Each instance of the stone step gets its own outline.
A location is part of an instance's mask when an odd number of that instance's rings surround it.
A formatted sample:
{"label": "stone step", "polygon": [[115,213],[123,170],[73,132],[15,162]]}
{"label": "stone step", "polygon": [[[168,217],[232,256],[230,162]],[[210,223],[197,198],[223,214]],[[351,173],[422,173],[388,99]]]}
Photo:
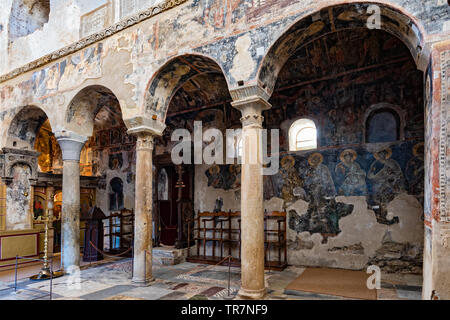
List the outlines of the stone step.
{"label": "stone step", "polygon": [[184,262],[187,254],[187,249],[177,249],[170,247],[158,247],[152,249],[153,263],[156,265],[173,265],[178,264]]}

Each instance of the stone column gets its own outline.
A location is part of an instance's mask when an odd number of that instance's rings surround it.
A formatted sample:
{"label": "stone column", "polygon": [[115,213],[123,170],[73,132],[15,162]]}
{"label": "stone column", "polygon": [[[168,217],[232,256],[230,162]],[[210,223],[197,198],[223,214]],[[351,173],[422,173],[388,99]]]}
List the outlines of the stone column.
{"label": "stone column", "polygon": [[61,252],[61,267],[64,271],[72,273],[69,268],[73,266],[80,267],[80,162],[80,154],[85,142],[88,141],[86,137],[81,136],[71,133],[64,132],[56,136],[58,142],[62,150],[63,166],[62,201],[61,228],[62,235]]}
{"label": "stone column", "polygon": [[137,132],[136,157],[135,206],[134,254],[133,271],[133,277],[132,282],[144,286],[153,281],[152,272],[152,181],[153,177],[152,166],[154,135],[148,132]]}
{"label": "stone column", "polygon": [[241,121],[243,127],[242,134],[243,144],[242,159],[241,182],[241,287],[238,294],[244,298],[249,298],[258,299],[263,298],[266,292],[264,276],[264,215],[263,198],[262,151],[262,126],[263,118],[261,114],[263,110],[271,108],[270,106],[264,99],[255,96],[236,101],[231,105],[241,111],[242,115]]}

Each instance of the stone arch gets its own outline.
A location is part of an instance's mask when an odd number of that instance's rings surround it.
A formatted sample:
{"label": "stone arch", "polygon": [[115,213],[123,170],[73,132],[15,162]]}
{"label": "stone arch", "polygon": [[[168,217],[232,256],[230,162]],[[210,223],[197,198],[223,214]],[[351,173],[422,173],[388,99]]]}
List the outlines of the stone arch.
{"label": "stone arch", "polygon": [[42,108],[35,105],[28,105],[16,109],[13,116],[9,120],[5,120],[4,125],[9,128],[4,134],[2,146],[10,148],[34,151],[34,147],[37,135],[41,127],[45,122],[48,119],[53,129],[53,118],[48,117],[47,112]]}
{"label": "stone arch", "polygon": [[78,91],[72,99],[65,112],[64,128],[55,128],[54,131],[67,130],[86,137],[92,136],[94,128],[94,121],[96,116],[101,109],[106,106],[114,107],[114,109],[121,113],[119,117],[122,117],[122,109],[116,95],[107,87],[100,85],[89,85]]}
{"label": "stone arch", "polygon": [[[186,82],[195,77],[208,74],[222,74],[226,80],[225,74],[220,64],[213,59],[204,55],[194,54],[186,54],[174,57],[169,60],[157,71],[149,82],[145,93],[144,102],[144,114],[149,118],[164,123],[167,115],[168,108],[172,99],[175,94]],[[227,81],[227,89],[228,91],[229,85]]]}
{"label": "stone arch", "polygon": [[424,49],[424,30],[421,24],[418,23],[414,17],[400,9],[384,3],[378,2],[369,3],[356,2],[323,7],[313,13],[298,19],[285,30],[282,34],[271,46],[262,60],[257,73],[257,77],[258,85],[264,89],[267,94],[271,95],[275,87],[278,75],[284,65],[293,54],[299,49],[305,45],[325,35],[347,29],[363,28],[368,29],[367,24],[367,20],[370,15],[370,6],[373,5],[380,7],[381,21],[380,30],[383,30],[399,38],[408,48],[418,68],[426,69],[427,63],[427,53]]}

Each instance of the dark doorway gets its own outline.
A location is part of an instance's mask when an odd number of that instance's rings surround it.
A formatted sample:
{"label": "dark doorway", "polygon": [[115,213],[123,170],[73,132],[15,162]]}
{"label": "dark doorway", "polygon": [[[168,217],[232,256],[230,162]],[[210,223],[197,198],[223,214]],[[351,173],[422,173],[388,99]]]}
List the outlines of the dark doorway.
{"label": "dark doorway", "polygon": [[[184,247],[187,243],[187,233],[186,220],[193,215],[193,171],[192,166],[183,166],[181,173],[179,167],[170,164],[158,166],[156,190],[157,204],[158,211],[157,216],[158,239],[160,244],[167,246],[175,246],[178,248]],[[179,188],[182,191],[179,193]]]}

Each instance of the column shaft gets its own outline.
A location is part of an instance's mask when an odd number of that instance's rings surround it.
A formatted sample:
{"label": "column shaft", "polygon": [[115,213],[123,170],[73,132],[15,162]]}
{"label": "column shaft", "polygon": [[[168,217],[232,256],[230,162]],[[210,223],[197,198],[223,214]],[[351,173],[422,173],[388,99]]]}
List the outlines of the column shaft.
{"label": "column shaft", "polygon": [[64,271],[70,273],[75,272],[74,268],[80,267],[80,165],[79,163],[81,151],[87,138],[73,133],[64,131],[55,134],[62,151],[63,165],[62,200],[61,227],[61,266]]}
{"label": "column shaft", "polygon": [[62,269],[68,271],[73,266],[80,267],[80,170],[79,161],[73,160],[64,160],[63,165],[62,203],[61,230],[62,235],[61,252]]}
{"label": "column shaft", "polygon": [[134,244],[133,282],[139,284],[144,285],[153,280],[152,273],[152,178],[152,164],[153,142],[153,136],[148,133],[139,133],[136,148],[136,177],[135,200],[135,221]]}
{"label": "column shaft", "polygon": [[242,133],[243,145],[241,179],[241,287],[239,291],[240,296],[246,298],[260,299],[266,294],[264,274],[264,218],[263,191],[262,126],[263,118],[261,114],[263,110],[270,108],[270,105],[262,99],[257,97],[252,97],[244,100],[233,102],[233,106],[241,111],[243,117],[241,120],[243,127]]}
{"label": "column shaft", "polygon": [[257,298],[261,297],[265,294],[264,273],[264,220],[263,197],[263,187],[262,164],[257,158],[261,153],[260,147],[261,141],[261,127],[255,126],[243,126],[243,155],[241,179],[241,258],[242,286],[240,291],[240,295]]}

